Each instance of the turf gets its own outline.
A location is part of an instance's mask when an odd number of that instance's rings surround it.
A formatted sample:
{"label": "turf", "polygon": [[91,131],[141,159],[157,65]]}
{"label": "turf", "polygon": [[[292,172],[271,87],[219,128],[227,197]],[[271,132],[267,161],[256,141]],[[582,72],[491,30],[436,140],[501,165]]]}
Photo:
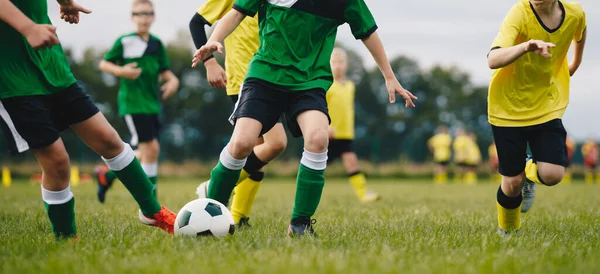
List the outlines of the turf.
{"label": "turf", "polygon": [[[161,231],[141,225],[137,219],[135,204],[120,184],[109,193],[105,206],[95,200],[95,187],[90,184],[74,187],[79,238],[77,243],[54,242],[40,197],[39,186],[26,183],[15,183],[12,187],[1,189],[0,210],[0,261],[2,273],[268,273],[559,273],[600,273],[600,220],[599,185],[572,184],[550,188],[539,188],[534,208],[523,219],[522,232],[507,239],[496,234],[495,192],[497,186],[487,183],[474,186],[460,185],[442,185],[386,180],[372,181],[372,188],[383,194],[384,199],[376,203],[365,205],[358,203],[344,180],[330,180],[326,186],[320,208],[316,215],[319,238],[294,240],[284,237],[293,201],[294,185],[289,181],[271,181],[262,185],[251,221],[253,228],[236,231],[235,236],[223,239],[172,237]],[[158,189],[163,204],[175,210],[194,198],[197,180],[163,182]]]}

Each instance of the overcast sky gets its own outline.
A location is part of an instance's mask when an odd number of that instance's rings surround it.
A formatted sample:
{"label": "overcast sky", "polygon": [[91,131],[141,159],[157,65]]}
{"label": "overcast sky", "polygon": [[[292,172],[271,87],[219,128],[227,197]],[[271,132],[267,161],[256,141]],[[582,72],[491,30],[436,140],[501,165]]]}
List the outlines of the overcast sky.
{"label": "overcast sky", "polygon": [[[418,60],[422,67],[426,68],[435,64],[455,65],[471,73],[474,83],[486,84],[492,72],[487,66],[486,54],[503,18],[510,8],[518,0],[430,0],[426,1],[404,0],[366,0],[379,25],[379,33],[390,56],[403,54]],[[592,79],[600,75],[600,0],[582,0],[578,1],[587,12],[588,38],[583,64],[572,80],[571,103],[564,119],[565,125],[570,134],[578,140],[582,140],[592,133],[600,138],[600,84]],[[93,10],[92,15],[85,15],[77,27],[59,21],[56,1],[49,1],[51,18],[58,28],[59,36],[63,45],[74,49],[76,53],[89,46],[108,48],[119,35],[135,30],[130,20],[130,0],[79,0],[81,4]],[[206,0],[154,0],[157,16],[152,32],[166,42],[173,39],[178,30],[187,29],[189,21],[195,11]],[[343,44],[356,50],[363,55],[366,65],[373,66],[367,51],[359,41],[355,41],[346,25],[339,29],[338,38]]]}

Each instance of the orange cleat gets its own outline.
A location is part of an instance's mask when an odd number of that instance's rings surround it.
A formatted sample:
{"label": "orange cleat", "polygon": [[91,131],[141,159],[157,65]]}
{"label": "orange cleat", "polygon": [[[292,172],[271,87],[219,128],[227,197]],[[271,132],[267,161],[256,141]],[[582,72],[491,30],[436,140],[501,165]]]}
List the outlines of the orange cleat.
{"label": "orange cleat", "polygon": [[150,218],[146,217],[147,220],[150,220],[154,222],[144,222],[144,224],[151,226],[155,226],[166,231],[170,234],[174,234],[174,223],[176,219],[176,214],[168,209],[166,207],[162,206],[160,211],[159,212],[155,214],[153,218]]}

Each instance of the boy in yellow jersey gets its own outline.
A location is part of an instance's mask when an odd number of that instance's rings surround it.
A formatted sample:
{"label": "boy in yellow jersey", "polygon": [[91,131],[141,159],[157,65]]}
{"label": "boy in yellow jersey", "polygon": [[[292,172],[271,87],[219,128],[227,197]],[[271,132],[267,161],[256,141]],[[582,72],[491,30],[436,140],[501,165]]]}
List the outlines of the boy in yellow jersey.
{"label": "boy in yellow jersey", "polygon": [[[488,66],[494,70],[489,87],[488,102],[488,117],[497,147],[499,162],[499,170],[503,177],[501,185],[497,193],[497,204],[499,228],[499,233],[506,234],[520,230],[520,213],[528,211],[532,204],[534,193],[534,183],[552,186],[557,184],[562,180],[567,162],[566,133],[561,119],[568,105],[570,78],[581,64],[586,34],[586,24],[585,13],[578,3],[553,0],[519,0],[508,13],[504,20],[488,54]],[[575,41],[574,61],[569,65],[567,58],[569,47]],[[526,156],[527,144],[531,149],[532,157]]]}
{"label": "boy in yellow jersey", "polygon": [[[238,101],[238,95],[245,77],[250,60],[259,48],[258,25],[257,16],[252,17],[248,16],[243,20],[238,28],[224,41],[227,52],[225,63],[226,72],[211,54],[203,62],[207,71],[207,79],[211,86],[218,88],[226,88],[227,95],[231,98],[233,105]],[[277,123],[272,129],[261,137],[257,145],[249,156],[243,169],[234,192],[231,210],[235,223],[241,226],[248,225],[248,217],[251,211],[256,195],[264,176],[263,167],[282,153],[286,149],[287,139],[282,123]],[[189,26],[195,46],[199,48],[207,43],[205,25],[211,25],[222,18],[234,5],[235,0],[207,0],[196,12],[190,22]],[[197,193],[201,197],[206,197],[209,180],[199,185]]]}
{"label": "boy in yellow jersey", "polygon": [[595,174],[597,174],[597,183],[600,183],[600,173],[597,172],[598,161],[599,155],[599,150],[598,145],[594,137],[590,137],[584,144],[582,148],[582,153],[584,158],[585,178],[585,182],[589,184],[593,184]]}
{"label": "boy in yellow jersey", "polygon": [[355,85],[350,80],[346,79],[346,73],[348,65],[348,60],[346,52],[340,48],[334,48],[331,57],[331,68],[333,75],[333,83],[326,95],[326,99],[331,120],[329,130],[328,164],[341,157],[342,162],[348,175],[349,181],[354,188],[357,196],[361,202],[372,202],[377,200],[381,197],[378,193],[368,190],[366,184],[366,177],[360,170],[357,155],[352,149],[352,145],[354,140],[354,109]]}
{"label": "boy in yellow jersey", "polygon": [[571,166],[573,156],[576,149],[576,143],[571,137],[567,136],[566,138],[566,142],[567,158],[567,165],[565,168],[565,174],[564,174],[562,182],[567,183],[571,183],[572,181],[572,174],[569,170],[570,164]]}
{"label": "boy in yellow jersey", "polygon": [[502,178],[499,174],[498,171],[498,156],[495,142],[493,140],[491,145],[490,145],[488,149],[488,153],[490,169],[490,179],[492,183],[501,182]]}
{"label": "boy in yellow jersey", "polygon": [[428,146],[430,150],[433,154],[435,164],[434,177],[434,182],[438,184],[442,184],[446,183],[448,178],[447,173],[447,167],[450,161],[451,153],[452,137],[448,132],[448,128],[445,126],[441,126],[437,128],[437,133],[428,140]]}
{"label": "boy in yellow jersey", "polygon": [[464,176],[464,182],[468,184],[476,184],[478,179],[476,171],[481,161],[481,153],[476,141],[477,136],[473,133],[471,131],[468,135],[467,144],[467,157],[466,162],[467,166],[467,170]]}
{"label": "boy in yellow jersey", "polygon": [[469,138],[466,133],[463,129],[458,129],[456,136],[452,145],[453,150],[454,154],[454,161],[456,165],[456,168],[454,172],[454,183],[463,183],[465,173],[468,166],[467,162],[468,156],[468,148]]}

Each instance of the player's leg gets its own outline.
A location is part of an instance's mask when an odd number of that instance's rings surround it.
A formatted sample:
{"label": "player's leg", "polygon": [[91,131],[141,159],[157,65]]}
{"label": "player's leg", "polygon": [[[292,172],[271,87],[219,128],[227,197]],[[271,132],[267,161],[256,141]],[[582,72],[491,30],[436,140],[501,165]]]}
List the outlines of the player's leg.
{"label": "player's leg", "polygon": [[566,147],[566,132],[560,119],[556,119],[537,126],[530,132],[529,143],[533,157],[527,161],[525,172],[527,180],[531,181],[535,183],[549,186],[553,186],[557,184],[562,180],[565,173],[565,167],[567,166],[568,158]]}
{"label": "player's leg", "polygon": [[143,169],[146,174],[151,182],[153,186],[153,195],[157,198],[157,187],[158,165],[158,160],[160,148],[159,144],[158,139],[154,138],[149,141],[139,142],[138,150],[142,157],[138,158]]}
{"label": "player's leg", "polygon": [[353,142],[348,140],[347,143],[348,143],[346,151],[342,153],[341,158],[345,169],[348,175],[349,182],[353,187],[357,196],[361,202],[365,202],[366,203],[375,201],[379,199],[380,195],[372,190],[368,190],[367,186],[367,182],[365,174],[360,170],[359,163],[356,153],[352,150],[350,142]]}
{"label": "player's leg", "polygon": [[476,184],[477,182],[477,175],[476,171],[477,165],[475,164],[469,164],[466,166],[466,170],[467,170],[464,177],[464,182],[467,184]]}
{"label": "player's leg", "polygon": [[527,140],[524,134],[523,129],[511,127],[500,127],[492,126],[493,135],[497,146],[499,165],[499,172],[502,176],[502,182],[497,192],[497,207],[499,232],[504,233],[509,233],[519,231],[521,226],[520,219],[521,212],[520,208],[523,201],[522,189],[525,178],[524,172],[527,144]]}
{"label": "player's leg", "polygon": [[584,169],[584,180],[586,184],[593,184],[594,182],[594,166],[590,164],[586,163],[585,162]]}
{"label": "player's leg", "polygon": [[132,131],[132,135],[136,135],[139,143],[137,151],[139,160],[146,174],[152,183],[154,189],[153,194],[156,196],[158,169],[158,159],[160,150],[159,141],[158,141],[160,125],[158,114],[134,114],[128,116],[131,117],[131,121],[128,121],[128,128]]}
{"label": "player's leg", "polygon": [[444,161],[437,164],[439,172],[439,183],[444,184],[448,181],[447,167],[449,163],[449,161]]}

